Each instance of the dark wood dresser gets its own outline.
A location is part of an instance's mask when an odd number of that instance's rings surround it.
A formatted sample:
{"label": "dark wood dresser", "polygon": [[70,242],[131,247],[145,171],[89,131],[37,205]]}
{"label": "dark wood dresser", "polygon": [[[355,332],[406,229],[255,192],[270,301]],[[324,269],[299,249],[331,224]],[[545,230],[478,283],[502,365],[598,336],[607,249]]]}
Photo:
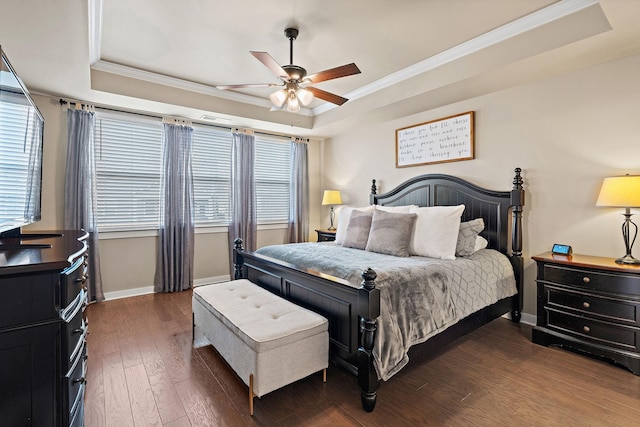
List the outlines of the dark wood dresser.
{"label": "dark wood dresser", "polygon": [[537,326],[533,327],[532,338],[534,343],[548,346],[553,345],[573,349],[614,362],[627,368],[636,375],[640,375],[640,266],[626,266],[618,264],[611,258],[578,255],[568,256],[546,253],[533,257],[537,264]]}
{"label": "dark wood dresser", "polygon": [[318,242],[329,241],[334,241],[335,239],[336,234],[336,230],[320,229],[316,229],[317,235],[317,240]]}
{"label": "dark wood dresser", "polygon": [[0,239],[0,424],[10,426],[82,426],[84,422],[84,393],[87,355],[86,336],[88,328],[84,313],[87,301],[87,293],[85,285],[87,268],[87,247],[85,243],[88,234],[83,231],[60,231],[39,235],[24,235],[20,238]]}

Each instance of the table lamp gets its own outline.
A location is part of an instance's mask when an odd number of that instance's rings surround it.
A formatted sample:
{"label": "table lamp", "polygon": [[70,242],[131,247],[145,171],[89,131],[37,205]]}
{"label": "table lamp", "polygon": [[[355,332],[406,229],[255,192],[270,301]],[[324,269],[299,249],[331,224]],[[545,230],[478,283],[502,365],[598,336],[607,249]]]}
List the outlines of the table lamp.
{"label": "table lamp", "polygon": [[334,225],[335,215],[333,205],[341,205],[342,201],[341,194],[339,190],[325,190],[323,196],[322,205],[331,205],[330,212],[330,227],[327,229],[332,231],[336,229]]}
{"label": "table lamp", "polygon": [[[619,264],[640,264],[640,260],[633,257],[631,251],[637,235],[637,225],[631,219],[631,215],[630,208],[635,208],[640,207],[640,176],[627,174],[623,176],[608,177],[604,179],[598,198],[596,205],[608,207],[621,207],[626,209],[624,215],[625,219],[622,228],[622,232],[626,251],[626,255],[614,261]],[[633,237],[630,235],[633,230]]]}

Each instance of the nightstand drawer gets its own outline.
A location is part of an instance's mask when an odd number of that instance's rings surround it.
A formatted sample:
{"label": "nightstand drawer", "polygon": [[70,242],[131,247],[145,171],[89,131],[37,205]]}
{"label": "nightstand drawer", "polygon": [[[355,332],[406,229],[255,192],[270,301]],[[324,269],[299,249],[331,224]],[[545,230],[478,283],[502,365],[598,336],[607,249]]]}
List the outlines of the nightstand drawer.
{"label": "nightstand drawer", "polygon": [[569,309],[579,311],[590,315],[597,316],[613,322],[627,324],[631,326],[640,326],[640,322],[638,318],[638,303],[618,300],[608,298],[580,292],[574,292],[547,286],[545,294],[546,299],[545,304],[551,307],[555,307],[561,309]]}
{"label": "nightstand drawer", "polygon": [[638,351],[636,340],[637,331],[633,329],[621,326],[621,327],[580,316],[573,315],[552,310],[547,311],[548,328],[570,333],[585,338],[610,346],[614,346],[632,351]]}
{"label": "nightstand drawer", "polygon": [[562,266],[548,264],[544,266],[544,281],[572,286],[576,286],[601,292],[632,295],[636,297],[640,294],[640,278],[636,275],[614,274],[590,270],[569,268]]}
{"label": "nightstand drawer", "polygon": [[335,241],[336,231],[334,230],[324,230],[316,229],[317,235],[317,240],[318,242],[322,242]]}

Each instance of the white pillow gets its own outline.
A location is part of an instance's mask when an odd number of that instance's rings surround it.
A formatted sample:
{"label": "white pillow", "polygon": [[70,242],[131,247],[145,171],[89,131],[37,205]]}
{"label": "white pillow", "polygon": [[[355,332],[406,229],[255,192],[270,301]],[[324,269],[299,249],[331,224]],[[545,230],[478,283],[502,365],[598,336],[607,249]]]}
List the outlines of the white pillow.
{"label": "white pillow", "polygon": [[418,207],[416,205],[396,206],[388,206],[374,205],[376,210],[378,210],[395,213],[411,213],[411,209],[414,207]]}
{"label": "white pillow", "polygon": [[455,252],[462,214],[465,208],[464,205],[452,206],[412,207],[411,212],[417,214],[414,230],[410,247],[410,254],[415,255],[440,259],[447,259],[451,260],[455,259]]}
{"label": "white pillow", "polygon": [[488,241],[484,238],[481,236],[476,236],[476,240],[474,249],[474,253],[480,250],[487,248],[488,244]]}
{"label": "white pillow", "polygon": [[356,209],[363,212],[372,212],[375,208],[374,204],[366,207],[361,208],[357,208],[346,206],[342,206],[337,209],[337,220],[335,242],[336,244],[341,245],[343,244],[347,233],[347,230],[351,215],[352,211]]}

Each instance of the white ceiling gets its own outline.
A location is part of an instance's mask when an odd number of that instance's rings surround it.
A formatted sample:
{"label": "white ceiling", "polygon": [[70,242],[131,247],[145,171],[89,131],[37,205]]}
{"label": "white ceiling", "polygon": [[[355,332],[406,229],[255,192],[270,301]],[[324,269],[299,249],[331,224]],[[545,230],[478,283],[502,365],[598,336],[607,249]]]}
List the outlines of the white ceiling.
{"label": "white ceiling", "polygon": [[[326,136],[384,117],[388,119],[409,115],[519,84],[640,52],[640,1],[634,0],[369,0],[249,0],[232,2],[215,0],[20,0],[0,0],[0,44],[31,91],[134,110],[142,110],[197,119],[206,114],[231,125],[312,136]],[[355,61],[363,73],[317,84],[319,88],[351,99],[340,108],[318,100],[298,114],[270,111],[268,96],[274,89],[266,88],[229,92],[214,88],[218,84],[278,82],[277,78],[248,51],[268,51],[282,66],[289,63],[289,42],[283,34],[287,26],[299,27],[300,35],[294,43],[294,62],[312,73]]]}

